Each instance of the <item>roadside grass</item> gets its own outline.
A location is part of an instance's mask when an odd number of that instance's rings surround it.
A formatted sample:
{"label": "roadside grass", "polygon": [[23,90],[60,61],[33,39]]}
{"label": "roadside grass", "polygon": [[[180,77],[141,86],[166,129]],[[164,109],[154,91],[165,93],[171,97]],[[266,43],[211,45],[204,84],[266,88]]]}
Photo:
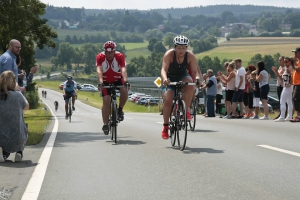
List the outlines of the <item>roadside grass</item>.
{"label": "roadside grass", "polygon": [[142,56],[146,58],[151,55],[151,52],[146,48],[140,48],[136,49],[128,50],[126,52],[126,60],[128,64],[132,58]]}
{"label": "roadside grass", "polygon": [[45,116],[44,104],[41,103],[37,109],[33,109],[25,111],[24,113],[24,117],[25,123],[28,123],[28,139],[26,145],[33,145],[38,144],[41,140],[45,131],[45,130],[48,125],[51,118],[51,113],[47,111]]}
{"label": "roadside grass", "polygon": [[[297,46],[297,42],[300,42],[300,40],[294,38],[288,37],[284,37],[279,39],[277,38],[241,38],[230,41],[227,41],[220,44],[219,47],[213,49],[196,55],[196,59],[201,59],[206,56],[212,58],[217,56],[221,61],[224,59],[231,59],[233,60],[237,58],[241,58],[245,67],[251,59],[255,54],[261,54],[262,56],[269,55],[273,56],[274,54],[278,53],[285,56],[293,56],[292,50]],[[294,40],[294,43],[290,42]]]}

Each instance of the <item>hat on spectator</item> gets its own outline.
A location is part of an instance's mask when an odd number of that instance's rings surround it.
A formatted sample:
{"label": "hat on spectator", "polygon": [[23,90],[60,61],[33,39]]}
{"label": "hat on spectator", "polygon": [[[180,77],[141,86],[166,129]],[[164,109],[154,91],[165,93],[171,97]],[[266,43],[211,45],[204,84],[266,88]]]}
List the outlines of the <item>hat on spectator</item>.
{"label": "hat on spectator", "polygon": [[300,52],[300,47],[298,47],[294,50],[291,51],[293,52]]}

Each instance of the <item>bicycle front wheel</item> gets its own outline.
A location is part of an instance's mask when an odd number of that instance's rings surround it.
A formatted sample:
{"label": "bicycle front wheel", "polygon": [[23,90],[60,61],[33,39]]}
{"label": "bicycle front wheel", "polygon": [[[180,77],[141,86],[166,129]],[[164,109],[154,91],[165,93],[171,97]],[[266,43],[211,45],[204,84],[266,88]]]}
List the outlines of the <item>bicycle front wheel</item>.
{"label": "bicycle front wheel", "polygon": [[176,141],[176,131],[175,120],[174,111],[175,107],[174,109],[175,105],[174,107],[175,103],[174,105],[173,103],[170,116],[169,120],[169,124],[170,136],[169,136],[171,139],[171,145],[174,146]]}
{"label": "bicycle front wheel", "polygon": [[187,135],[187,124],[186,107],[185,103],[182,99],[181,102],[179,104],[179,110],[177,113],[177,119],[176,123],[177,135],[178,146],[181,151],[183,151],[185,147],[186,143]]}
{"label": "bicycle front wheel", "polygon": [[[68,118],[69,116],[69,122],[71,122],[72,110],[71,103],[69,103],[69,109],[68,107],[69,112],[68,116],[69,114]],[[70,102],[70,99],[69,100]]]}
{"label": "bicycle front wheel", "polygon": [[192,106],[190,111],[192,112],[190,113],[192,118],[189,122],[189,126],[191,131],[194,131],[195,130],[196,120],[197,110],[196,108],[197,104],[196,106],[196,102],[195,100],[192,102]]}
{"label": "bicycle front wheel", "polygon": [[113,101],[111,108],[111,128],[110,126],[111,134],[112,134],[111,139],[114,140],[115,144],[117,144],[117,104],[114,102]]}

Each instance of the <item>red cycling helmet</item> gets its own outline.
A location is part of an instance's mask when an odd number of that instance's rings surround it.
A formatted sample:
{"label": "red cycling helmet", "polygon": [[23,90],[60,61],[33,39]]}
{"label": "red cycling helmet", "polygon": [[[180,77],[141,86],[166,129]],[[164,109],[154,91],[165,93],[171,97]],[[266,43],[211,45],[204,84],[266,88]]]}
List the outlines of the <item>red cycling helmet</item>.
{"label": "red cycling helmet", "polygon": [[110,51],[108,52],[112,51],[115,51],[117,45],[112,41],[108,41],[103,45],[105,46],[103,46],[105,51]]}

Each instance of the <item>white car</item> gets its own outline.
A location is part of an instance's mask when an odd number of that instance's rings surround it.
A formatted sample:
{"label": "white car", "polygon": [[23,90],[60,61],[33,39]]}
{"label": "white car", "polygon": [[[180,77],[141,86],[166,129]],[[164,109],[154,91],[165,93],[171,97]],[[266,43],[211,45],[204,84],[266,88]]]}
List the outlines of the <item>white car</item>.
{"label": "white car", "polygon": [[97,92],[98,90],[98,88],[91,84],[84,84],[80,87],[83,87],[79,90],[84,91],[88,91]]}

